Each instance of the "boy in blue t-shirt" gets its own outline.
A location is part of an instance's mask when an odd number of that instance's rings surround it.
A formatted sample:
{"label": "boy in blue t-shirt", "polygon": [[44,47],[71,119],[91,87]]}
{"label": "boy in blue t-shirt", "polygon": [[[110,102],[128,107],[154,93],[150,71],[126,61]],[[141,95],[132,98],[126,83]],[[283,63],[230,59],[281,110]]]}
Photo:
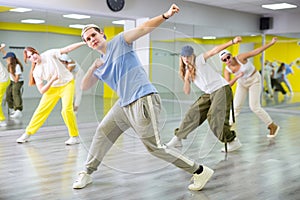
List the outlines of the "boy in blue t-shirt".
{"label": "boy in blue t-shirt", "polygon": [[174,3],[169,10],[163,14],[149,20],[134,29],[121,33],[108,42],[106,40],[105,34],[98,26],[91,24],[83,28],[81,36],[88,46],[102,54],[102,58],[96,60],[88,70],[82,82],[82,89],[86,90],[96,84],[99,79],[108,84],[113,90],[117,92],[119,99],[102,120],[97,129],[91,145],[85,167],[85,171],[80,172],[77,181],[73,184],[73,188],[78,189],[83,188],[92,182],[91,174],[96,171],[101,162],[108,151],[122,133],[131,127],[136,132],[148,151],[155,156],[173,164],[178,167],[192,174],[194,182],[189,187],[190,190],[201,190],[212,175],[214,171],[206,166],[200,165],[178,153],[174,150],[167,148],[161,144],[160,137],[158,131],[158,116],[161,105],[160,98],[155,87],[151,84],[146,73],[133,48],[132,43],[139,38],[149,33],[170,17],[179,11],[179,9]]}

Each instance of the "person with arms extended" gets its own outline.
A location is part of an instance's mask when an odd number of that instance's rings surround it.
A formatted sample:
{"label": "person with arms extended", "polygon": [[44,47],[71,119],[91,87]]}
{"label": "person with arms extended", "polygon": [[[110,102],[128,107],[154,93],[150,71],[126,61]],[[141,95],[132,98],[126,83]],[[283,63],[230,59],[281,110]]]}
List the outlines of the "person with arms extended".
{"label": "person with arms extended", "polygon": [[[275,124],[269,115],[261,106],[260,102],[260,98],[262,90],[261,75],[256,69],[254,65],[248,59],[259,54],[276,43],[277,39],[278,38],[274,37],[271,42],[264,45],[251,51],[239,54],[237,56],[233,56],[228,50],[224,50],[219,54],[220,60],[226,64],[224,72],[224,76],[231,86],[237,82],[237,85],[234,97],[234,114],[236,118],[240,114],[242,106],[244,102],[246,97],[249,96],[249,106],[252,111],[265,123],[270,131],[267,137],[271,138],[275,138],[280,128],[279,126]],[[234,74],[235,76],[232,80],[229,74]]]}
{"label": "person with arms extended", "polygon": [[85,44],[84,42],[78,42],[60,49],[50,49],[40,54],[34,47],[26,47],[24,50],[24,59],[25,63],[29,60],[32,65],[31,67],[29,85],[36,85],[38,90],[42,95],[40,102],[29,123],[24,134],[16,140],[19,143],[24,143],[29,141],[30,136],[36,133],[43,124],[50,114],[59,100],[61,99],[62,103],[62,109],[61,113],[68,130],[70,137],[65,143],[67,145],[71,145],[80,143],[78,135],[79,135],[76,118],[73,108],[74,87],[74,79],[72,73],[58,60],[62,53],[67,53]]}
{"label": "person with arms extended", "polygon": [[[219,45],[208,51],[201,54],[196,57],[194,53],[194,49],[189,45],[182,47],[179,63],[179,73],[184,83],[183,89],[185,94],[189,94],[191,89],[191,84],[194,83],[200,90],[204,92],[194,103],[187,112],[179,127],[175,129],[174,133],[175,135],[166,145],[169,147],[178,147],[182,146],[182,139],[186,139],[189,133],[190,133],[198,127],[207,119],[210,128],[216,137],[223,143],[228,144],[228,152],[234,151],[240,148],[241,144],[234,130],[230,130],[229,120],[230,110],[232,103],[233,96],[232,94],[232,90],[227,81],[207,63],[208,59],[228,47],[241,41],[241,37],[235,37],[235,38],[224,44]],[[226,148],[220,149],[225,152]]]}
{"label": "person with arms extended", "polygon": [[283,83],[285,84],[289,91],[290,95],[291,98],[293,95],[293,90],[290,82],[287,77],[288,74],[293,74],[293,72],[291,66],[283,62],[281,63],[280,64],[278,70],[277,68],[276,77],[277,79],[280,84]]}
{"label": "person with arms extended", "polygon": [[23,66],[22,64],[13,52],[7,52],[4,50],[5,44],[2,44],[1,51],[5,56],[2,58],[7,60],[7,66],[10,78],[10,84],[6,90],[6,101],[8,105],[10,117],[13,118],[21,118],[22,116],[23,105],[22,94],[21,90],[23,86],[24,82],[23,73]]}
{"label": "person with arms extended", "polygon": [[152,18],[133,29],[121,33],[114,37],[111,41],[107,42],[104,32],[98,26],[91,24],[83,28],[82,33],[82,37],[89,47],[97,51],[102,54],[102,59],[96,60],[86,73],[82,83],[82,90],[88,89],[101,80],[107,83],[111,88],[117,92],[119,99],[105,116],[98,126],[90,148],[85,166],[85,170],[79,173],[77,180],[73,184],[73,188],[78,189],[83,188],[92,182],[91,174],[95,172],[109,150],[116,141],[127,129],[132,128],[152,155],[171,163],[193,175],[193,182],[189,187],[190,190],[201,190],[212,175],[214,171],[206,166],[200,165],[171,149],[167,149],[160,141],[160,136],[158,132],[158,117],[161,107],[161,101],[156,89],[150,82],[146,73],[136,53],[133,49],[133,42],[139,38],[149,33],[170,17],[179,12],[179,8],[174,4],[162,15]]}

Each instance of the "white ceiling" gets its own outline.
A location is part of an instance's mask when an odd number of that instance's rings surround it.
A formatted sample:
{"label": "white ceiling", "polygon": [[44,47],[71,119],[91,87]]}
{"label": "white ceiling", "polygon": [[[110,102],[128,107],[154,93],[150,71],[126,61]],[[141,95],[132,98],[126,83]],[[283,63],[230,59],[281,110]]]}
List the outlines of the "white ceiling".
{"label": "white ceiling", "polygon": [[[96,24],[100,23],[104,26],[109,26],[113,25],[112,22],[113,20],[117,20],[120,18],[116,18],[101,16],[93,16],[89,19],[75,20],[76,19],[64,18],[63,15],[66,14],[73,14],[69,12],[57,11],[50,11],[38,9],[33,9],[32,11],[28,12],[21,13],[11,12],[3,10],[0,13],[0,18],[2,22],[19,23],[23,19],[44,19],[46,20],[45,24],[50,25],[66,27],[70,24],[87,24],[92,23]],[[0,7],[1,9],[1,4]]]}
{"label": "white ceiling", "polygon": [[[274,15],[286,13],[300,13],[300,0],[183,0],[184,2],[189,3],[205,4],[206,5],[228,9],[255,14],[268,16],[269,15]],[[74,20],[61,17],[64,14],[71,14],[60,11],[50,11],[34,9],[32,12],[24,13],[17,13],[1,11],[1,4],[0,6],[0,18],[2,22],[9,22],[20,23],[21,19],[29,18],[46,19],[46,24],[60,26],[68,27],[69,24],[79,23],[84,24],[91,23],[102,24],[103,26],[112,25],[111,22],[114,20],[118,20],[118,18],[107,17],[103,16],[94,16],[90,19],[84,20]],[[299,7],[295,9],[279,10],[275,11],[266,9],[261,7],[262,4],[277,3],[284,2],[294,4]]]}
{"label": "white ceiling", "polygon": [[[272,15],[286,13],[300,13],[300,0],[182,0],[186,2],[190,2],[228,9],[255,14],[264,15]],[[54,12],[53,11],[49,12],[42,10],[33,10],[32,12],[26,13],[18,13],[4,12],[0,12],[1,21],[12,22],[19,23],[21,19],[25,19],[27,14],[30,18],[47,18],[47,24],[56,25],[60,25],[64,26],[73,22],[79,23],[77,21],[63,18],[61,14],[68,14],[70,13],[58,12],[60,11]],[[261,7],[262,4],[281,3],[283,2],[293,4],[298,6],[298,8],[293,9],[279,10],[275,11],[267,9]],[[103,25],[110,24],[112,20],[117,20],[115,19],[111,19],[111,17],[107,18],[102,16],[98,17],[93,17],[92,19],[84,20],[80,20],[83,24],[87,21],[90,23],[97,22],[101,21]]]}
{"label": "white ceiling", "polygon": [[[245,12],[254,14],[265,15],[287,13],[300,13],[300,1],[298,0],[183,0],[186,2],[192,2],[196,3],[201,4],[217,7]],[[288,3],[293,4],[298,6],[299,7],[293,9],[279,10],[275,10],[277,11],[266,9],[261,7],[262,4],[274,4],[277,3]]]}

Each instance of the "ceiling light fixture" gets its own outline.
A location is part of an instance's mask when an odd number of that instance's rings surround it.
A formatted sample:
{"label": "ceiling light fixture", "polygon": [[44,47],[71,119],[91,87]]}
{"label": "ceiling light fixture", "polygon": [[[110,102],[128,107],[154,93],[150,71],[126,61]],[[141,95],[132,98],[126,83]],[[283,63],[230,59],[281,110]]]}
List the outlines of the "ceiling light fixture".
{"label": "ceiling light fixture", "polygon": [[22,23],[39,24],[45,23],[45,20],[35,19],[24,19],[26,20],[21,20]]}
{"label": "ceiling light fixture", "polygon": [[66,14],[62,16],[66,18],[77,19],[87,19],[92,18],[88,15],[74,14]]}
{"label": "ceiling light fixture", "polygon": [[216,39],[216,37],[214,36],[204,36],[201,38],[207,40],[210,39]]}
{"label": "ceiling light fixture", "polygon": [[32,9],[26,8],[15,8],[8,10],[11,12],[19,12],[23,13],[24,12],[28,12],[32,11]]}
{"label": "ceiling light fixture", "polygon": [[286,3],[279,3],[277,4],[266,4],[261,6],[264,8],[273,10],[286,9],[295,8],[298,6]]}
{"label": "ceiling light fixture", "polygon": [[87,25],[79,24],[73,24],[69,25],[70,28],[74,28],[81,29]]}

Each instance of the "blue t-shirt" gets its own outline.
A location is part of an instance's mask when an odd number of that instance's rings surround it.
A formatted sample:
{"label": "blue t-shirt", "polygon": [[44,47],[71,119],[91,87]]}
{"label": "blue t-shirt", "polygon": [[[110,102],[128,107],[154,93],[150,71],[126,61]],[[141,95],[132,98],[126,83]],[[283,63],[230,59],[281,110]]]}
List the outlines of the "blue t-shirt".
{"label": "blue t-shirt", "polygon": [[137,55],[133,50],[132,44],[128,44],[124,39],[123,33],[120,33],[109,42],[107,43],[106,54],[104,54],[102,58],[104,63],[103,65],[94,71],[94,75],[99,79],[103,81],[109,85],[116,92],[120,99],[120,106],[126,106],[144,96],[148,94],[157,92],[156,88],[149,82],[148,76],[141,63]]}
{"label": "blue t-shirt", "polygon": [[286,64],[285,65],[286,70],[285,73],[286,75],[294,73],[293,72],[293,71],[290,65]]}

